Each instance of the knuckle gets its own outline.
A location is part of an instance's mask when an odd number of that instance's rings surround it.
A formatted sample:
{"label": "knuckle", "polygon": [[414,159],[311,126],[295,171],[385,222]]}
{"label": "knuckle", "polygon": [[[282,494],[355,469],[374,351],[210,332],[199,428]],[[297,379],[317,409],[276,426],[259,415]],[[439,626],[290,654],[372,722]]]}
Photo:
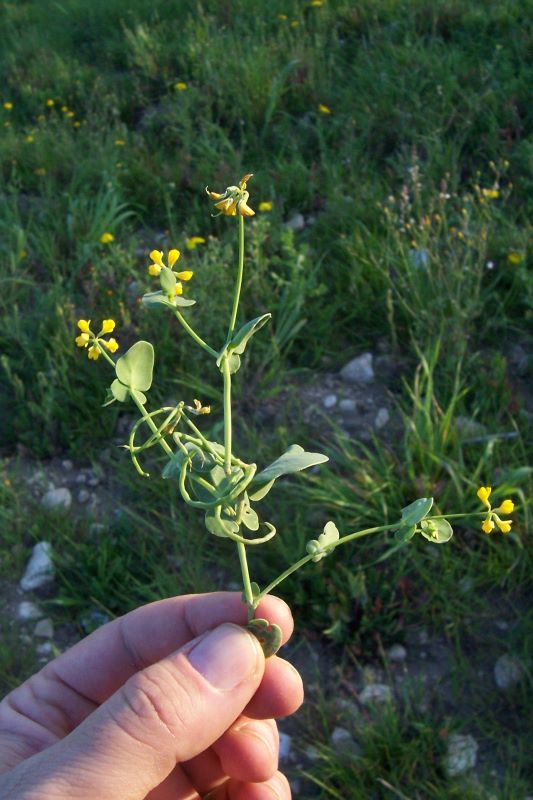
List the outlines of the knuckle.
{"label": "knuckle", "polygon": [[160,737],[162,727],[174,740],[184,733],[186,720],[191,718],[191,707],[192,699],[183,682],[175,675],[161,665],[153,665],[129,679],[123,688],[124,699],[131,713],[128,717],[133,717],[144,731],[154,730]]}

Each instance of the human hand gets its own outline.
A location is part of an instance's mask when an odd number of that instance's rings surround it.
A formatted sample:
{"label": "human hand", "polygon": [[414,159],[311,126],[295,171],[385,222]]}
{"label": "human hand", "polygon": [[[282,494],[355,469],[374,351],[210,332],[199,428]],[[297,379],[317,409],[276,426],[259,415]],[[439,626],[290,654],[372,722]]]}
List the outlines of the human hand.
{"label": "human hand", "polygon": [[[257,640],[240,626],[246,623],[246,609],[237,593],[220,593],[175,597],[146,605],[104,626],[45,667],[7,696],[0,705],[0,800],[196,800],[210,792],[208,800],[290,800],[290,790],[286,778],[277,770],[278,736],[274,718],[295,712],[303,700],[301,677],[289,663],[275,656],[266,661]],[[266,597],[258,607],[258,615],[282,627],[284,642],[293,633],[290,609],[278,598]]]}

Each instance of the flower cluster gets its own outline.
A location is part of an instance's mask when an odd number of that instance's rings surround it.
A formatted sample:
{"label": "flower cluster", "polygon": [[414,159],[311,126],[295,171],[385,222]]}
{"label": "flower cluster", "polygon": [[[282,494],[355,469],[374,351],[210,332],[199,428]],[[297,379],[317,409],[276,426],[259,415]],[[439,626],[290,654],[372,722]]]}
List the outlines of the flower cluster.
{"label": "flower cluster", "polygon": [[214,207],[220,211],[224,215],[231,216],[238,215],[250,217],[256,214],[247,204],[249,193],[246,189],[247,182],[252,176],[252,174],[246,174],[241,180],[237,186],[234,185],[227,187],[224,193],[219,193],[211,191],[206,186],[206,192],[215,202]]}
{"label": "flower cluster", "polygon": [[511,529],[512,520],[502,520],[498,514],[503,514],[507,515],[512,513],[515,507],[513,501],[509,499],[505,499],[498,508],[492,509],[489,499],[492,490],[491,487],[482,487],[477,490],[477,496],[487,508],[487,514],[482,524],[482,530],[489,535],[495,529],[495,523],[502,533],[509,533]]}
{"label": "flower cluster", "polygon": [[114,320],[110,319],[103,320],[101,329],[97,335],[90,329],[90,320],[86,320],[80,319],[77,324],[81,333],[76,337],[75,341],[78,347],[88,348],[88,359],[96,361],[102,353],[101,346],[103,346],[112,353],[115,353],[119,346],[115,338],[111,338],[107,340],[100,337],[114,331],[116,324]]}
{"label": "flower cluster", "polygon": [[180,258],[180,251],[176,249],[171,249],[168,253],[167,258],[168,268],[165,264],[163,258],[163,251],[154,250],[150,252],[150,258],[153,262],[148,268],[148,273],[154,277],[159,277],[163,269],[169,269],[174,275],[178,279],[174,289],[175,295],[183,295],[183,286],[181,281],[189,281],[193,276],[193,271],[187,270],[177,272],[173,272],[173,267]]}

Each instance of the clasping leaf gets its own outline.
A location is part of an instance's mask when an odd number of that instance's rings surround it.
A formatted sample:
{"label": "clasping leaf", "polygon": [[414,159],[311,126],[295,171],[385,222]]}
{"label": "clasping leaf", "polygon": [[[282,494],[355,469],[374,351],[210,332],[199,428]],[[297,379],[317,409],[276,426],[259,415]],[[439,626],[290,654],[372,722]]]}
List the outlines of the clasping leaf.
{"label": "clasping leaf", "polygon": [[323,532],[318,538],[318,540],[312,540],[308,542],[306,548],[308,553],[313,556],[313,562],[317,562],[329,554],[332,545],[333,545],[339,540],[340,536],[338,529],[333,521],[328,521],[324,527]]}

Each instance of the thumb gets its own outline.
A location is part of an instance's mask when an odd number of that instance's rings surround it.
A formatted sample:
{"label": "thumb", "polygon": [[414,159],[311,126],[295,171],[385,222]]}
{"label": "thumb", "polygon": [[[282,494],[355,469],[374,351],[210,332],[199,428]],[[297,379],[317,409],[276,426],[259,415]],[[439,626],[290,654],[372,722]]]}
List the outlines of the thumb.
{"label": "thumb", "polygon": [[[137,673],[65,739],[20,765],[25,773],[22,782],[29,788],[41,788],[40,797],[54,796],[54,800],[93,800],[97,797],[121,800],[141,800],[168,776],[177,763],[191,759],[213,744],[242,712],[260,684],[264,670],[264,656],[257,640],[243,628],[232,624],[223,624],[160,661]],[[39,758],[41,763],[31,769],[31,763]]]}

